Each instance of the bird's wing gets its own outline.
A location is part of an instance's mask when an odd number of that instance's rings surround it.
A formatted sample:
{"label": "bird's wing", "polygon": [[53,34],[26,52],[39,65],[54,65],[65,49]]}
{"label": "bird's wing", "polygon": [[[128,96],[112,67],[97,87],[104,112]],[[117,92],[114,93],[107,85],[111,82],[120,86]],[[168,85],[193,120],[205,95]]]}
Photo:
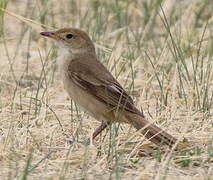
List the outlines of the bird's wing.
{"label": "bird's wing", "polygon": [[[96,62],[96,68],[100,68],[98,69],[102,71],[97,71],[97,69],[92,68],[89,64],[83,63],[77,60],[76,61],[72,61],[69,66],[68,73],[69,71],[69,76],[72,80],[77,85],[81,88],[85,89],[85,90],[99,100],[114,108],[124,109],[134,113],[140,113],[134,105],[132,99],[125,91],[121,86],[113,77],[105,67],[101,64]],[[104,70],[104,73],[97,73],[99,72],[103,72]]]}

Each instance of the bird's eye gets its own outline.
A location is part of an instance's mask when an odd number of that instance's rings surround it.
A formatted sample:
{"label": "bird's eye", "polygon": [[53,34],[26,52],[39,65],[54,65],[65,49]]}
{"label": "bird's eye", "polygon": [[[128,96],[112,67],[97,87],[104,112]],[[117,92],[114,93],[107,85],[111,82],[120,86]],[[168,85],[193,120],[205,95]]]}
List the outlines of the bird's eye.
{"label": "bird's eye", "polygon": [[69,39],[73,38],[73,34],[68,34],[67,33],[66,38]]}

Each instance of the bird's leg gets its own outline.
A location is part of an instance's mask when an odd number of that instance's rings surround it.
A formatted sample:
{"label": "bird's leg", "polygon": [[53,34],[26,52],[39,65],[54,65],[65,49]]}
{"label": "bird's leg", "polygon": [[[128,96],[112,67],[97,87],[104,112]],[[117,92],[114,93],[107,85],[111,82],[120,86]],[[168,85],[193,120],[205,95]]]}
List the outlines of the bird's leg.
{"label": "bird's leg", "polygon": [[92,136],[92,140],[93,140],[106,128],[109,124],[110,123],[102,122],[100,126],[95,130]]}
{"label": "bird's leg", "polygon": [[[110,124],[106,122],[104,122],[102,121],[101,125],[97,128],[96,129],[93,133],[92,136],[92,140],[93,142],[95,138]],[[91,144],[90,143],[90,138],[88,138],[85,142],[84,144],[87,145]]]}
{"label": "bird's leg", "polygon": [[[111,123],[103,122],[102,122],[100,126],[97,128],[96,129],[93,133],[92,138],[92,142],[106,127]],[[73,142],[77,142],[81,144],[88,145],[90,144],[90,138],[89,138],[83,142],[78,141],[74,141],[70,140],[68,141],[71,145]]]}

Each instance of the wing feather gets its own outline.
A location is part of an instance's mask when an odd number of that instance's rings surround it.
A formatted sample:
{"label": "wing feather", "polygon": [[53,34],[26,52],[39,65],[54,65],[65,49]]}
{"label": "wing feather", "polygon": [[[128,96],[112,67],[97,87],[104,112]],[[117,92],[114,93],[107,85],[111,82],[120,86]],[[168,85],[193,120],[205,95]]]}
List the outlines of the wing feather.
{"label": "wing feather", "polygon": [[94,68],[87,67],[87,65],[79,62],[77,63],[71,63],[69,69],[69,77],[80,87],[84,89],[101,101],[112,107],[123,109],[136,113],[140,113],[134,105],[132,99],[125,91],[121,86],[112,76],[108,74],[103,79],[102,77],[98,75],[96,71],[94,71]]}

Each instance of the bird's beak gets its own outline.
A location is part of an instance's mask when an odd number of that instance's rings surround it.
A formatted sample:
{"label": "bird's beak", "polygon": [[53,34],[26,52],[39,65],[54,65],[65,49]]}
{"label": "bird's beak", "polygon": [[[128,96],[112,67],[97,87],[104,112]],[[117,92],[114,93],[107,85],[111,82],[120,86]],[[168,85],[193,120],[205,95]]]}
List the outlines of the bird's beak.
{"label": "bird's beak", "polygon": [[50,37],[48,38],[56,39],[57,40],[61,38],[56,34],[53,32],[41,32],[40,34],[43,36]]}

